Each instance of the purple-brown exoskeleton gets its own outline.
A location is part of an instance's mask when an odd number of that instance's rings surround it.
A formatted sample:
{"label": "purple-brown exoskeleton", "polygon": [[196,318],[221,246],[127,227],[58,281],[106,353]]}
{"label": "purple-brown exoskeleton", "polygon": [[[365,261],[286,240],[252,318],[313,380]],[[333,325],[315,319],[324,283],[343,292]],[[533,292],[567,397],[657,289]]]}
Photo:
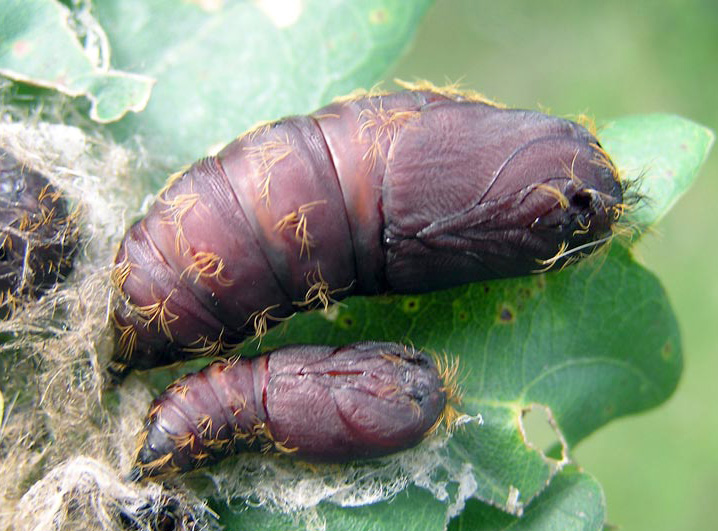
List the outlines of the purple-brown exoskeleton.
{"label": "purple-brown exoskeleton", "polygon": [[308,116],[295,116],[255,128],[227,145],[218,155],[200,160],[185,171],[172,177],[144,218],[130,228],[118,252],[113,278],[124,299],[114,316],[118,331],[117,367],[144,369],[199,355],[220,355],[248,336],[261,335],[273,323],[303,309],[319,307],[351,294],[403,293],[425,292],[493,278],[525,275],[562,266],[594,250],[609,239],[623,207],[623,190],[615,167],[594,136],[575,122],[531,111],[506,109],[471,95],[418,87],[411,90],[349,98],[329,105]]}
{"label": "purple-brown exoskeleton", "polygon": [[438,425],[447,413],[454,392],[451,370],[440,370],[432,358],[423,352],[392,343],[365,342],[343,347],[316,346],[312,345],[286,347],[255,358],[215,362],[200,372],[185,376],[170,386],[152,404],[142,434],[132,477],[139,478],[189,471],[215,462],[230,455],[246,451],[260,451],[285,454],[306,461],[338,463],[383,456],[415,446]]}
{"label": "purple-brown exoskeleton", "polygon": [[0,318],[9,317],[20,300],[37,298],[60,282],[70,273],[78,245],[78,230],[74,212],[70,212],[61,192],[50,183],[47,177],[18,160],[4,149],[0,147]]}

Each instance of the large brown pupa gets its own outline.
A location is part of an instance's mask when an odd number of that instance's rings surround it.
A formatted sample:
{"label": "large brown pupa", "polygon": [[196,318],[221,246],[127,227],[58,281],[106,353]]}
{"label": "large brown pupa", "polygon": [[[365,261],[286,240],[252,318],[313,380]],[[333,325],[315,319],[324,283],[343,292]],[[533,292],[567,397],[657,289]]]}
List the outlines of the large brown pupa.
{"label": "large brown pupa", "polygon": [[383,456],[415,446],[452,410],[448,403],[454,393],[451,370],[440,370],[432,358],[422,351],[392,343],[365,342],[343,347],[307,345],[285,347],[255,358],[217,361],[199,372],[184,377],[170,386],[151,405],[142,434],[132,477],[136,478],[185,472],[214,463],[232,454],[249,451],[275,452],[310,461],[339,463]]}
{"label": "large brown pupa", "polygon": [[560,267],[595,249],[611,237],[612,227],[622,210],[623,193],[616,169],[594,136],[578,123],[536,112],[503,108],[479,98],[433,89],[418,88],[394,93],[362,96],[335,102],[307,116],[295,116],[255,128],[227,145],[218,155],[203,159],[171,178],[145,217],[130,228],[117,254],[114,280],[124,299],[115,314],[119,343],[116,365],[121,370],[153,367],[200,355],[219,355],[248,336],[263,333],[268,327],[300,310],[318,307],[351,294],[420,293],[487,279],[524,275]]}

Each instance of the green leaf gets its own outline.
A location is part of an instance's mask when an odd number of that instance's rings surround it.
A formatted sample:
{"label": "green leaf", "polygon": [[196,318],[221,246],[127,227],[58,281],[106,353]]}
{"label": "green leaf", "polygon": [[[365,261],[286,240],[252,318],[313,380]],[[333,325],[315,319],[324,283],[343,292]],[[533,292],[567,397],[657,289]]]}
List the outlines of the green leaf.
{"label": "green leaf", "polygon": [[424,531],[439,531],[445,529],[445,519],[443,513],[443,504],[426,491],[415,487],[410,487],[390,500],[352,509],[345,509],[326,502],[302,515],[290,515],[272,512],[249,505],[237,505],[230,508],[220,503],[213,507],[220,517],[220,521],[229,530],[252,529],[256,531],[292,531],[303,528],[303,523],[309,520],[324,523],[327,530],[376,531],[394,531],[399,528],[404,529],[420,529]]}
{"label": "green leaf", "polygon": [[643,199],[632,209],[627,212],[626,221],[642,230],[658,222],[692,184],[701,166],[706,159],[714,140],[714,134],[710,129],[678,116],[662,114],[650,114],[624,117],[609,123],[601,132],[601,142],[621,171],[622,178],[635,183],[635,193]]}
{"label": "green leaf", "polygon": [[604,529],[605,511],[605,501],[601,487],[595,479],[587,474],[579,471],[574,467],[567,467],[556,476],[548,487],[527,509],[522,518],[510,515],[496,508],[470,500],[461,516],[451,522],[450,531],[496,531],[514,529],[520,529],[525,531],[540,530],[600,530]]}
{"label": "green leaf", "polygon": [[143,134],[151,151],[184,163],[205,155],[210,148],[223,145],[260,120],[273,120],[286,115],[310,111],[337,96],[363,86],[369,88],[403,50],[431,1],[371,0],[352,2],[337,0],[307,0],[300,2],[220,2],[217,10],[203,11],[202,2],[178,2],[174,0],[103,0],[96,3],[97,13],[110,38],[115,59],[119,65],[136,68],[158,80],[145,113],[125,118],[118,133],[122,135]]}
{"label": "green leaf", "polygon": [[[462,514],[451,522],[449,529],[453,531],[494,531],[511,529],[534,530],[543,529],[600,530],[603,526],[605,515],[605,501],[601,487],[593,477],[572,467],[565,467],[554,479],[551,484],[527,509],[521,518],[511,515],[491,506],[470,500]],[[390,500],[363,507],[347,510],[328,503],[321,504],[310,516],[326,524],[326,529],[336,530],[349,529],[355,531],[394,531],[399,523],[402,529],[419,529],[423,531],[442,530],[446,527],[439,502],[426,491],[411,487]],[[220,521],[229,529],[248,529],[273,531],[296,530],[302,521],[295,516],[272,513],[263,509],[250,506],[236,506],[231,509],[224,505],[216,505],[215,509],[220,517]]]}
{"label": "green leaf", "polygon": [[[91,102],[90,117],[97,122],[106,123],[118,120],[129,111],[141,111],[148,101],[153,81],[146,76],[110,69],[109,64],[109,51],[102,46],[104,36],[101,29],[86,12],[79,20],[71,22],[71,13],[66,7],[54,0],[3,0],[0,22],[0,74],[14,80],[57,90],[70,96],[86,96]],[[84,23],[81,28],[87,35],[85,49],[81,44],[75,28]]]}

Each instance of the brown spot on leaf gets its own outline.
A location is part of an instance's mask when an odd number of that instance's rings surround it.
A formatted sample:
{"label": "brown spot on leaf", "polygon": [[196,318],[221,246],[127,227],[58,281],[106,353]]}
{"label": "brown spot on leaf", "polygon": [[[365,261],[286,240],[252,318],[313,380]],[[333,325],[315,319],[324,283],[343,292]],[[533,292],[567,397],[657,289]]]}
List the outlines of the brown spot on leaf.
{"label": "brown spot on leaf", "polygon": [[524,299],[529,299],[532,295],[532,290],[529,289],[524,287],[522,287],[518,289],[518,296]]}
{"label": "brown spot on leaf", "polygon": [[341,316],[340,316],[338,320],[337,321],[340,327],[346,329],[348,329],[354,326],[355,322],[354,318],[349,314],[345,314]]}
{"label": "brown spot on leaf", "polygon": [[405,313],[414,313],[419,310],[420,305],[418,297],[410,297],[405,299],[402,306]]}
{"label": "brown spot on leaf", "polygon": [[500,322],[505,323],[511,323],[515,321],[514,311],[509,307],[505,305],[501,307],[499,314],[499,318]]}
{"label": "brown spot on leaf", "polygon": [[545,275],[536,275],[538,276],[534,277],[536,279],[535,282],[536,287],[541,290],[544,290],[546,286],[546,282]]}
{"label": "brown spot on leaf", "polygon": [[668,341],[664,344],[664,345],[661,351],[661,357],[665,360],[667,361],[671,359],[673,355],[674,350],[672,342]]}
{"label": "brown spot on leaf", "polygon": [[369,16],[369,20],[371,24],[378,25],[383,24],[387,22],[388,17],[385,9],[375,9],[370,12]]}

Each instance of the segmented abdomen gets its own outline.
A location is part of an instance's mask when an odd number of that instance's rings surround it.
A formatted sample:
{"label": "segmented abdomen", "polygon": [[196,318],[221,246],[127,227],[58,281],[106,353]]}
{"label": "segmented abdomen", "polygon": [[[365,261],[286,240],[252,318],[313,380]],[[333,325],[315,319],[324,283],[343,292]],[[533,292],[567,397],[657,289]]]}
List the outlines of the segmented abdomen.
{"label": "segmented abdomen", "polygon": [[0,320],[12,315],[16,305],[24,300],[37,298],[65,279],[72,269],[74,257],[78,249],[79,231],[75,211],[71,213],[61,192],[51,184],[47,177],[14,157],[0,146]]}
{"label": "segmented abdomen", "polygon": [[280,452],[305,460],[336,463],[382,456],[414,446],[439,423],[447,405],[447,395],[451,392],[433,360],[423,352],[392,343],[365,342],[345,347],[309,346],[286,347],[260,357],[217,362],[172,384],[152,405],[142,434],[133,478],[186,471],[215,462],[231,454],[246,451]]}
{"label": "segmented abdomen", "polygon": [[197,355],[218,355],[249,335],[261,334],[275,322],[303,309],[326,306],[329,300],[356,294],[424,292],[492,278],[523,275],[561,265],[606,241],[621,210],[622,191],[614,166],[589,131],[573,122],[529,111],[503,109],[489,103],[426,90],[409,90],[392,94],[362,97],[332,104],[308,116],[290,118],[252,130],[225,147],[217,156],[204,159],[170,180],[145,218],[130,228],[117,256],[114,278],[126,301],[114,314],[119,333],[120,366],[146,368]]}

